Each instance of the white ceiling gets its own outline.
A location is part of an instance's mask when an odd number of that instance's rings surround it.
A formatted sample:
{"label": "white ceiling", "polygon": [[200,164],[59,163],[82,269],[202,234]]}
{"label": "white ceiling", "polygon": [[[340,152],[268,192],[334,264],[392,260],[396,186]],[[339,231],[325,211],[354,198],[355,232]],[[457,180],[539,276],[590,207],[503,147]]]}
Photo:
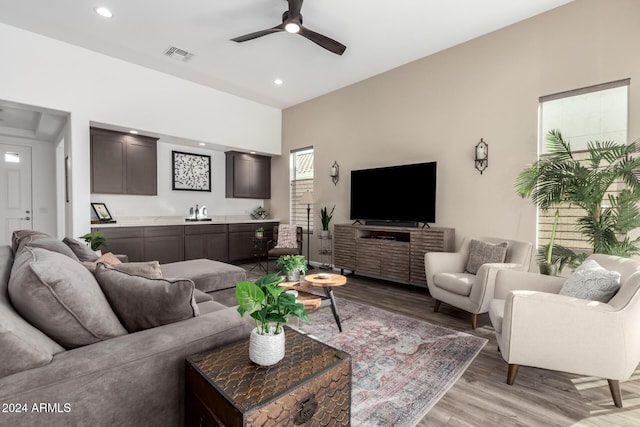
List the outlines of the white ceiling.
{"label": "white ceiling", "polygon": [[[286,0],[0,0],[0,22],[38,33],[269,105],[280,108],[285,108],[351,84],[567,3],[572,0],[306,0],[301,8],[305,26],[347,45],[347,51],[341,57],[329,52],[298,35],[278,33],[242,43],[231,42],[231,38],[281,24],[281,14],[288,8]],[[193,53],[194,57],[185,62],[162,55],[170,45]],[[110,20],[100,17],[93,11],[96,6],[107,6],[114,15]],[[274,78],[285,80],[282,86],[273,85]]]}

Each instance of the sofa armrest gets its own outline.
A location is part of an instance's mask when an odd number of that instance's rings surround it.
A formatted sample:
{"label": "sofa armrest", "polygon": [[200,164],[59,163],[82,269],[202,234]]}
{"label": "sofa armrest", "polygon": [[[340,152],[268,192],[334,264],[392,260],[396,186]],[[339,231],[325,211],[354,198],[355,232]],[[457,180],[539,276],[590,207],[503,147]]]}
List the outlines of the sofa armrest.
{"label": "sofa armrest", "polygon": [[102,425],[107,419],[111,425],[180,425],[184,412],[184,383],[185,357],[199,353],[248,336],[254,325],[250,318],[240,318],[235,308],[227,308],[190,319],[118,337],[57,354],[49,365],[17,373],[0,379],[0,403],[25,402],[30,409],[33,404],[46,403],[57,404],[70,408],[68,412],[53,414],[44,412],[0,413],[0,424],[16,426],[43,426],[51,424],[52,415],[56,416],[56,425]]}
{"label": "sofa armrest", "polygon": [[476,303],[479,308],[478,312],[483,313],[487,311],[491,300],[494,299],[496,278],[499,271],[504,270],[521,270],[524,268],[523,264],[515,263],[486,263],[481,265],[475,277],[474,285],[469,296],[469,299]]}
{"label": "sofa armrest", "polygon": [[502,333],[504,338],[503,357],[510,363],[535,366],[541,368],[564,371],[613,379],[626,379],[636,368],[624,362],[633,358],[627,356],[625,348],[625,332],[622,315],[609,304],[555,294],[531,291],[512,291],[506,297]]}
{"label": "sofa armrest", "polygon": [[129,261],[128,255],[124,254],[115,254],[115,255],[120,261],[120,262],[124,263],[128,263]]}
{"label": "sofa armrest", "polygon": [[545,292],[557,294],[566,280],[566,278],[555,276],[551,276],[523,271],[508,269],[497,272],[495,282],[494,298],[504,300],[509,292],[516,290],[529,290],[541,292]]}
{"label": "sofa armrest", "polygon": [[467,260],[467,255],[460,252],[426,252],[424,256],[426,277],[427,279],[427,283],[434,284],[432,279],[435,274],[445,272],[451,273],[458,272],[464,272]]}

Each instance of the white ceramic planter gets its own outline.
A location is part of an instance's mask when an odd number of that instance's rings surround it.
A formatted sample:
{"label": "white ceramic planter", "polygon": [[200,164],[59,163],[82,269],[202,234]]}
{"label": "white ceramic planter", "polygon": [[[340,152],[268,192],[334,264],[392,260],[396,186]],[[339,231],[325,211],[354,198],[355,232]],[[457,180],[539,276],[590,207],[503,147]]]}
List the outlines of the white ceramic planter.
{"label": "white ceramic planter", "polygon": [[290,282],[296,282],[300,280],[300,271],[296,270],[292,272],[286,274],[286,280]]}
{"label": "white ceramic planter", "polygon": [[329,230],[320,230],[320,236],[325,237],[325,238],[329,236]]}
{"label": "white ceramic planter", "polygon": [[280,333],[276,335],[261,335],[257,333],[257,329],[253,329],[250,336],[249,356],[251,361],[262,366],[268,366],[273,365],[280,361],[284,357],[285,349],[285,333],[282,327]]}

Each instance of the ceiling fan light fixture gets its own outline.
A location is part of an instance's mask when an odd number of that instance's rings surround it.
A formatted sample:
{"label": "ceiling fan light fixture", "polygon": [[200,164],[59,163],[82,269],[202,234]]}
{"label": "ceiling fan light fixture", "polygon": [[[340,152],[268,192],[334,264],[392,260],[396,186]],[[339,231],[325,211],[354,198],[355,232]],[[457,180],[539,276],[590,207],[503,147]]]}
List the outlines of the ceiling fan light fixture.
{"label": "ceiling fan light fixture", "polygon": [[300,25],[294,22],[290,22],[286,24],[285,25],[285,31],[289,32],[294,34],[299,32],[300,30]]}

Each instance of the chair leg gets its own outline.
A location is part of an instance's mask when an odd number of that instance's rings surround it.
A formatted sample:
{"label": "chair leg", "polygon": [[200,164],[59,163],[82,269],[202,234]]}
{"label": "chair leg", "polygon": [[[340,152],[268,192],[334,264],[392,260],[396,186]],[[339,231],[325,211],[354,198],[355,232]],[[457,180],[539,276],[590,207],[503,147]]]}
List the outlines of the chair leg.
{"label": "chair leg", "polygon": [[435,300],[434,308],[434,312],[438,312],[440,307],[441,301],[437,300]]}
{"label": "chair leg", "polygon": [[509,385],[513,385],[515,381],[518,371],[519,365],[515,364],[509,364],[508,371],[507,380],[507,384]]}
{"label": "chair leg", "polygon": [[619,382],[618,380],[614,380],[608,379],[608,382],[610,390],[614,403],[615,407],[621,408],[623,407],[622,402],[621,392]]}
{"label": "chair leg", "polygon": [[477,316],[479,316],[475,313],[471,313],[471,321],[472,329],[476,329],[477,325]]}

